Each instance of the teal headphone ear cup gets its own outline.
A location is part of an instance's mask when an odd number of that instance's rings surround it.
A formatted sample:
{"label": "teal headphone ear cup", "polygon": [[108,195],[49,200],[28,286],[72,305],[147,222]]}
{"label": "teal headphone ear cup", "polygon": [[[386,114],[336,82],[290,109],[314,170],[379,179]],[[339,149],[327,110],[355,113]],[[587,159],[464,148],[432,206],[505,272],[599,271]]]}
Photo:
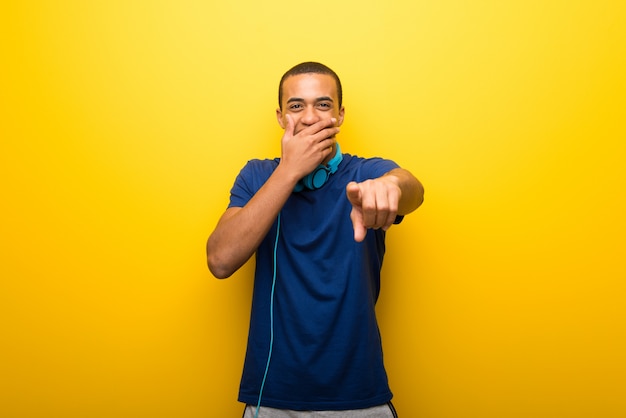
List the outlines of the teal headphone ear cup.
{"label": "teal headphone ear cup", "polygon": [[329,177],[330,170],[326,166],[320,165],[318,168],[308,175],[303,178],[302,181],[305,187],[311,190],[319,189],[325,184]]}
{"label": "teal headphone ear cup", "polygon": [[337,171],[338,167],[342,160],[342,154],[338,143],[336,143],[336,151],[335,155],[328,163],[328,165],[320,165],[312,172],[300,180],[297,184],[294,189],[295,192],[299,192],[305,189],[314,190],[321,188],[327,181],[331,175]]}

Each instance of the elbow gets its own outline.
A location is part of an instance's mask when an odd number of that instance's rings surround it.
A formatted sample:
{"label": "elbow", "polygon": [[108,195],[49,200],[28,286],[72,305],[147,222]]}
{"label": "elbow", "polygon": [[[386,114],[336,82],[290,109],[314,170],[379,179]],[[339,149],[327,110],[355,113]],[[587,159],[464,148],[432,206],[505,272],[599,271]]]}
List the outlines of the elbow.
{"label": "elbow", "polygon": [[403,191],[403,196],[407,197],[402,202],[398,211],[401,215],[406,215],[414,211],[420,207],[424,201],[424,188],[421,182],[411,174],[407,179],[406,187]]}
{"label": "elbow", "polygon": [[424,188],[422,184],[419,180],[415,179],[416,183],[417,190],[416,203],[415,209],[419,208],[423,203],[424,201]]}
{"label": "elbow", "polygon": [[218,264],[213,263],[210,261],[208,262],[209,268],[209,270],[213,276],[217,279],[227,279],[231,276],[233,275],[234,271],[231,270],[225,267]]}
{"label": "elbow", "polygon": [[211,273],[215,278],[220,279],[220,280],[229,278],[233,273],[234,272],[229,271],[229,270],[210,265],[209,264],[209,269]]}
{"label": "elbow", "polygon": [[208,268],[213,276],[219,279],[225,279],[230,277],[236,270],[229,266],[228,262],[225,262],[223,258],[216,249],[212,248],[210,238],[207,244],[206,248],[207,262]]}
{"label": "elbow", "polygon": [[221,263],[215,260],[209,255],[207,257],[207,262],[209,270],[214,277],[218,279],[224,279],[229,278],[233,274],[235,270],[229,268],[223,263]]}

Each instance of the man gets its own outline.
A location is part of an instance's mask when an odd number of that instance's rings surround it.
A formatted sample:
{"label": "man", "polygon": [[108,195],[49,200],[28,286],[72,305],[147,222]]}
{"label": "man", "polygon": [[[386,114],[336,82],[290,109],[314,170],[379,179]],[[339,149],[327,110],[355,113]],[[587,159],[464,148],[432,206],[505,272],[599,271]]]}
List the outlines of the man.
{"label": "man", "polygon": [[230,203],[207,242],[207,258],[210,271],[218,278],[228,278],[256,252],[256,269],[248,345],[238,400],[247,404],[244,417],[396,417],[390,402],[392,397],[383,363],[381,342],[374,308],[379,293],[381,268],[385,249],[385,232],[422,204],[423,188],[414,176],[391,161],[378,158],[366,159],[342,153],[336,138],[345,116],[340,79],[331,69],[319,63],[308,62],[297,65],[284,74],[279,85],[279,107],[276,111],[278,122],[284,130],[280,160],[250,160],[239,174],[231,191]]}

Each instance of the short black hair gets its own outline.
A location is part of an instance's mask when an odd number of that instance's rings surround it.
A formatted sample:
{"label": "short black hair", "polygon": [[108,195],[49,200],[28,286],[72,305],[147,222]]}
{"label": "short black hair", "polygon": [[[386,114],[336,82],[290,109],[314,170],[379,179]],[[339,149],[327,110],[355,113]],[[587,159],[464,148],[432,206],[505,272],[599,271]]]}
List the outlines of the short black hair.
{"label": "short black hair", "polygon": [[324,74],[332,76],[336,82],[339,106],[341,109],[342,103],[342,88],[340,80],[337,74],[331,69],[325,65],[317,62],[303,62],[289,69],[282,77],[279,84],[278,100],[280,109],[282,110],[282,100],[283,94],[282,89],[284,81],[291,76],[305,74]]}

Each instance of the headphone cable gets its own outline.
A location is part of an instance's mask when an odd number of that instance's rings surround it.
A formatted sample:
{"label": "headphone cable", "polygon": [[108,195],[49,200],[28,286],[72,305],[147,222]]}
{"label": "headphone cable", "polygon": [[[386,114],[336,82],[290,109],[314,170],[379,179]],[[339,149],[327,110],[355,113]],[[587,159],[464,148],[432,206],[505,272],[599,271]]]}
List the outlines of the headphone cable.
{"label": "headphone cable", "polygon": [[277,223],[276,236],[273,255],[273,274],[271,291],[270,302],[270,340],[268,357],[262,382],[259,393],[259,397],[254,418],[258,418],[262,395],[268,373],[270,363],[273,349],[274,333],[274,299],[277,270],[277,265],[276,261],[277,255],[277,248],[280,231],[280,211],[277,218]]}

